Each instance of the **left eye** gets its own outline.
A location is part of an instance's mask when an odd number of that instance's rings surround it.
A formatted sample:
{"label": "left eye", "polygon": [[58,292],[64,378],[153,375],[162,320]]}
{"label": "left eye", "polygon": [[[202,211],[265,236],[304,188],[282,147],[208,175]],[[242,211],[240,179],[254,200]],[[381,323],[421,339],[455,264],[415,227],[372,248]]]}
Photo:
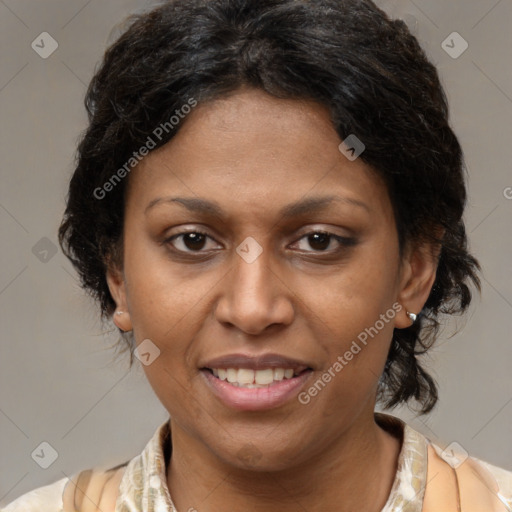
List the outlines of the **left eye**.
{"label": "left eye", "polygon": [[329,247],[333,239],[337,242],[338,246],[345,246],[350,244],[350,240],[340,236],[335,235],[332,233],[321,231],[317,231],[306,234],[298,240],[300,241],[306,241],[315,251],[322,252],[328,252]]}

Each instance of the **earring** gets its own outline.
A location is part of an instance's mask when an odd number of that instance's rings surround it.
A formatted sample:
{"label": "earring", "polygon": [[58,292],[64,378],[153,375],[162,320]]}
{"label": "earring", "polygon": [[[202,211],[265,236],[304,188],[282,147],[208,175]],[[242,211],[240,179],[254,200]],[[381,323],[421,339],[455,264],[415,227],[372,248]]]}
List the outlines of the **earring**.
{"label": "earring", "polygon": [[117,315],[121,315],[125,313],[122,311],[116,311],[115,314]]}
{"label": "earring", "polygon": [[414,323],[415,322],[417,318],[417,314],[412,313],[408,311],[406,311],[406,314],[410,320]]}

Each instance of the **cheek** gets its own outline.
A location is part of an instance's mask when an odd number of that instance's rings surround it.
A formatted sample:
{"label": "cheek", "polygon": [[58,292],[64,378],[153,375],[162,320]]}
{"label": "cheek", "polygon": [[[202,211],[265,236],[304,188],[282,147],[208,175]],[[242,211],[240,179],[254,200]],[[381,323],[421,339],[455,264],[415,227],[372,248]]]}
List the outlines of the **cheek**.
{"label": "cheek", "polygon": [[[190,375],[186,375],[186,370],[183,364],[177,359],[179,355],[170,354],[169,352],[162,352],[161,357],[157,358],[150,366],[144,366],[144,372],[149,383],[158,399],[174,420],[179,422],[182,428],[194,430],[194,419],[203,417],[206,406],[201,399],[193,394],[194,383],[191,379]],[[199,374],[191,378],[199,378]],[[177,364],[171,364],[174,359]]]}
{"label": "cheek", "polygon": [[322,407],[316,410],[323,415],[339,414],[340,410],[352,410],[361,406],[374,395],[377,384],[384,367],[392,338],[395,318],[401,307],[396,301],[396,283],[398,274],[392,270],[397,268],[398,252],[388,251],[375,252],[369,251],[335,273],[311,286],[311,282],[305,279],[301,285],[305,297],[303,313],[309,320],[309,327],[315,330],[314,335],[324,354],[325,365],[315,376],[314,385],[307,390],[312,402],[337,404],[335,407]]}
{"label": "cheek", "polygon": [[[379,321],[379,329],[385,338],[389,338],[393,329],[393,322],[396,312],[392,307],[397,297],[398,265],[398,252],[389,246],[383,251],[372,247],[360,252],[346,264],[314,281],[310,276],[304,276],[298,281],[304,305],[304,315],[324,327],[326,337],[332,340],[334,336],[340,341],[337,345],[338,349],[343,347],[347,342],[356,338],[359,334]],[[385,325],[381,326],[380,315],[388,313]]]}
{"label": "cheek", "polygon": [[187,270],[185,265],[177,265],[166,256],[164,248],[152,241],[145,240],[144,234],[126,242],[125,274],[127,283],[127,298],[136,339],[141,340],[149,336],[161,341],[174,338],[177,329],[184,338],[184,332],[190,329],[193,323],[194,311],[201,308],[201,300],[205,295],[205,290],[215,287],[215,280],[211,273],[198,271],[197,267]]}
{"label": "cheek", "polygon": [[326,364],[321,370],[317,371],[301,398],[301,403],[309,402],[313,413],[325,418],[332,418],[334,424],[338,424],[345,411],[348,417],[354,417],[374,400],[379,380],[384,368],[393,332],[392,319],[387,323],[379,318],[366,321],[362,321],[354,316],[345,321],[341,320],[334,327],[339,335],[335,338],[331,332],[330,342],[323,342],[324,349],[327,354]]}

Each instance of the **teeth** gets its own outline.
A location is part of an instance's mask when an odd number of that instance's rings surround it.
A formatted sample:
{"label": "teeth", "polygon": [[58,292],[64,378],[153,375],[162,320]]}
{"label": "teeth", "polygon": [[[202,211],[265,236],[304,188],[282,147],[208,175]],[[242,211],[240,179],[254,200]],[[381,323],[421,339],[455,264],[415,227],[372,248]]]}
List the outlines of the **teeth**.
{"label": "teeth", "polygon": [[265,385],[270,384],[273,382],[274,378],[274,373],[273,369],[266,369],[264,370],[259,370],[255,372],[255,383],[261,385]]}
{"label": "teeth", "polygon": [[240,369],[238,370],[237,381],[241,384],[252,384],[254,381],[255,375],[255,371],[251,369]]}
{"label": "teeth", "polygon": [[213,374],[221,380],[226,380],[233,385],[237,387],[254,388],[268,387],[270,385],[274,382],[278,382],[284,379],[291,379],[294,375],[294,369],[276,368],[271,368],[260,370],[255,370],[242,368],[238,369],[234,368],[214,368],[212,370]]}
{"label": "teeth", "polygon": [[232,383],[237,381],[238,370],[232,368],[228,368],[230,369],[227,369],[227,378],[228,382]]}
{"label": "teeth", "polygon": [[279,381],[283,380],[285,374],[285,370],[281,368],[278,368],[274,369],[274,380]]}

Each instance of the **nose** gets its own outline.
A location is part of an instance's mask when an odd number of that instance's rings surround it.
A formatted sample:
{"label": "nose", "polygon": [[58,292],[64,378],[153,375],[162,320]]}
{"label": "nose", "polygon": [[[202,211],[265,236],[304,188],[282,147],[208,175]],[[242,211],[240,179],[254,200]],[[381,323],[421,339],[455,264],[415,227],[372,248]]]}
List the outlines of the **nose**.
{"label": "nose", "polygon": [[233,259],[233,269],[228,273],[222,294],[217,303],[215,314],[218,321],[225,325],[231,325],[248,334],[259,335],[271,326],[279,325],[283,326],[290,325],[294,317],[293,294],[286,284],[276,265],[271,268],[270,251],[264,251],[251,263],[235,253]]}

